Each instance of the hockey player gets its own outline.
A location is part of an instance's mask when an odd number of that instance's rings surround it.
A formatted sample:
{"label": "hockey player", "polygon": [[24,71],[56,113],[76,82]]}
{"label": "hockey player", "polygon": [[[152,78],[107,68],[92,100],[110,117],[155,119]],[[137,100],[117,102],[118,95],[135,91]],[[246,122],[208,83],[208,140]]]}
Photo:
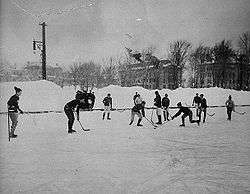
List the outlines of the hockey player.
{"label": "hockey player", "polygon": [[231,121],[232,110],[233,111],[235,111],[235,105],[233,100],[232,99],[231,95],[229,95],[228,99],[225,103],[227,109],[227,113],[228,117],[227,120]]}
{"label": "hockey player", "polygon": [[143,125],[139,123],[142,121],[142,117],[145,117],[145,113],[144,108],[146,103],[144,102],[146,101],[142,101],[142,103],[140,104],[135,105],[132,109],[131,112],[131,120],[129,124],[130,125],[132,124],[134,120],[134,116],[137,115],[139,118],[137,124],[137,126],[143,126]]}
{"label": "hockey player", "polygon": [[156,113],[158,118],[158,122],[155,124],[162,124],[161,115],[161,97],[158,91],[155,91],[155,94],[156,96],[154,100],[154,104],[156,107]]}
{"label": "hockey player", "polygon": [[199,111],[200,113],[199,108],[201,100],[198,93],[196,93],[196,95],[193,99],[192,106],[195,106],[196,110],[196,116],[199,117]]}
{"label": "hockey player", "polygon": [[168,120],[169,122],[169,111],[170,99],[168,98],[168,94],[165,94],[165,97],[163,97],[162,102],[163,111],[164,121]]}
{"label": "hockey player", "polygon": [[107,119],[110,120],[111,120],[110,115],[110,111],[112,108],[112,100],[111,95],[109,92],[107,95],[103,100],[104,107],[103,120],[105,119],[105,115],[107,111]]}
{"label": "hockey player", "polygon": [[198,125],[200,124],[200,120],[193,120],[192,117],[192,111],[187,107],[183,107],[180,101],[177,105],[177,106],[179,109],[179,110],[172,118],[172,120],[177,117],[182,113],[183,113],[182,118],[182,124],[179,126],[185,126],[185,119],[188,115],[189,117],[190,124],[191,123],[198,123]]}
{"label": "hockey player", "polygon": [[140,95],[141,94],[137,94],[137,96],[134,101],[135,106],[136,105],[139,104],[141,104],[143,100],[142,99]]}
{"label": "hockey player", "polygon": [[76,131],[72,129],[74,122],[75,119],[74,114],[73,112],[76,107],[77,119],[79,122],[79,110],[81,106],[81,104],[86,103],[84,98],[81,99],[75,99],[67,103],[64,107],[64,111],[66,115],[68,118],[68,133],[72,133],[76,132]]}
{"label": "hockey player", "polygon": [[15,91],[15,95],[14,95],[9,99],[7,103],[8,109],[8,117],[10,117],[12,123],[10,133],[10,138],[16,138],[17,136],[18,135],[14,134],[18,121],[18,110],[22,115],[23,113],[23,112],[20,108],[18,104],[19,98],[22,93],[22,90],[20,88],[14,87]]}
{"label": "hockey player", "polygon": [[203,94],[200,94],[200,99],[199,114],[199,120],[201,120],[201,117],[202,111],[204,115],[203,116],[203,123],[205,123],[207,110],[206,111],[207,107],[207,103],[206,99],[205,99]]}
{"label": "hockey player", "polygon": [[133,98],[133,99],[135,105],[135,100],[138,96],[139,95],[138,92],[136,92]]}

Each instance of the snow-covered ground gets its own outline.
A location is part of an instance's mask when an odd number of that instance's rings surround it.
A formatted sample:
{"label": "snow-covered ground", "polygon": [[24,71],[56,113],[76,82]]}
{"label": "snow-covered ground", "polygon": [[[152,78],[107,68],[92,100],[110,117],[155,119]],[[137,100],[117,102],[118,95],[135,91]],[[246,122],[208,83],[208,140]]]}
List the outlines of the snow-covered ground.
{"label": "snow-covered ground", "polygon": [[[146,120],[142,121],[143,127],[129,126],[130,111],[111,113],[112,121],[102,120],[102,111],[80,112],[80,120],[84,126],[93,129],[87,133],[81,130],[79,123],[75,122],[74,127],[78,133],[67,135],[67,120],[65,115],[59,113],[37,114],[26,114],[20,115],[16,133],[19,137],[8,142],[7,133],[7,118],[5,114],[0,115],[0,193],[7,193],[140,193],[250,193],[250,142],[250,122],[249,117],[250,107],[236,107],[239,112],[248,112],[244,116],[234,113],[231,122],[227,121],[225,108],[218,108],[208,109],[209,114],[215,112],[215,117],[207,117],[207,122],[198,126],[187,121],[184,128],[179,127],[180,117],[154,130]],[[0,84],[1,96],[0,100],[1,112],[5,110],[6,102],[13,93],[13,85],[23,88],[23,93],[20,99],[20,107],[25,111],[52,110],[62,110],[63,105],[75,96],[73,88],[66,88],[62,89],[52,83],[44,81],[37,82],[15,83]],[[179,100],[191,105],[192,99],[196,92],[204,93],[209,105],[223,105],[230,93],[237,104],[250,104],[250,93],[214,88],[208,89],[179,89],[174,91],[164,90],[160,91],[161,94],[168,93],[173,107]],[[96,108],[102,107],[102,99],[109,91],[114,99],[114,107],[131,107],[133,103],[131,99],[137,90],[147,102],[147,106],[151,106],[155,91],[149,91],[138,87],[128,88],[121,88],[117,86],[110,86],[96,91],[97,100]],[[149,118],[152,110],[147,110],[146,114]],[[171,110],[172,115],[178,110]]]}

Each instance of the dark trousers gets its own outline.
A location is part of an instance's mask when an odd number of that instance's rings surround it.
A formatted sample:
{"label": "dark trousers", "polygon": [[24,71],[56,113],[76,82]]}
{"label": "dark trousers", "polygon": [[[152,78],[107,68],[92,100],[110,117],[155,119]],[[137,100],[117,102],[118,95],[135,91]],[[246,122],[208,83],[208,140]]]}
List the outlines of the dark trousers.
{"label": "dark trousers", "polygon": [[11,135],[15,135],[14,134],[18,121],[18,113],[16,112],[10,112],[8,113],[12,123],[11,128],[11,132],[10,130]]}
{"label": "dark trousers", "polygon": [[187,114],[184,113],[182,116],[182,124],[185,125],[185,119],[188,115],[189,117],[189,119],[190,123],[194,123],[199,121],[197,120],[193,120],[192,117],[193,115],[191,111]]}
{"label": "dark trousers", "polygon": [[75,119],[74,116],[73,110],[69,108],[65,107],[64,106],[64,111],[66,115],[68,118],[68,129],[69,131],[72,130],[73,124]]}
{"label": "dark trousers", "polygon": [[228,118],[226,119],[231,120],[231,116],[232,114],[233,108],[227,107],[227,112]]}

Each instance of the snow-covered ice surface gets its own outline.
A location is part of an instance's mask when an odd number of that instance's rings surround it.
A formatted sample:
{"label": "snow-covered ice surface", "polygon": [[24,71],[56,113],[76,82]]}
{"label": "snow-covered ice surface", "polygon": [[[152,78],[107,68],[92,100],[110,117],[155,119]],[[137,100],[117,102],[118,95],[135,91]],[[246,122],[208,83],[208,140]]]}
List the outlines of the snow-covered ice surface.
{"label": "snow-covered ice surface", "polygon": [[[142,121],[143,127],[136,127],[136,123],[132,126],[128,125],[130,115],[129,111],[111,113],[112,121],[102,120],[102,111],[80,112],[80,120],[85,127],[93,129],[87,133],[81,130],[79,123],[75,122],[74,127],[76,134],[67,134],[67,120],[65,115],[56,113],[40,114],[24,114],[19,116],[19,122],[16,131],[18,138],[8,142],[7,133],[7,115],[0,115],[0,193],[123,193],[250,193],[250,132],[249,107],[236,107],[239,112],[248,112],[244,115],[233,114],[232,122],[227,121],[225,108],[208,109],[209,114],[215,112],[215,116],[207,118],[207,122],[199,127],[186,121],[186,127],[180,128],[180,117],[154,130],[146,120]],[[228,95],[232,94],[236,104],[249,104],[249,92],[240,92],[215,88],[197,90],[189,89],[180,89],[176,91],[161,91],[161,95],[168,92],[173,103],[185,100],[189,104],[196,92],[203,92],[210,105],[223,105]],[[148,101],[154,98],[153,91],[149,91],[139,88],[122,88],[115,86],[110,86],[96,91],[97,101],[96,107],[100,107],[102,99],[109,91],[119,107],[132,105],[130,101],[135,91],[139,91],[148,102],[147,106],[152,104]],[[62,104],[75,96],[69,92],[70,88],[62,90],[56,87],[52,90],[61,91],[61,102],[56,92],[52,93],[57,100],[44,105],[43,100],[51,97],[42,97],[37,101],[33,101],[37,93],[33,93],[28,97],[24,90],[20,100],[20,106],[25,110],[47,109],[50,107],[62,109]],[[1,91],[1,104],[5,104],[6,100]],[[147,110],[146,114],[149,118],[152,110]],[[28,88],[29,83],[22,83],[24,88]],[[40,82],[36,82],[36,89],[39,90]],[[6,91],[10,98],[13,93]],[[172,115],[178,110],[170,110]],[[29,108],[28,103],[34,104]],[[6,90],[14,90],[7,87]],[[213,89],[217,93],[211,93]],[[5,86],[0,85],[0,89]]]}

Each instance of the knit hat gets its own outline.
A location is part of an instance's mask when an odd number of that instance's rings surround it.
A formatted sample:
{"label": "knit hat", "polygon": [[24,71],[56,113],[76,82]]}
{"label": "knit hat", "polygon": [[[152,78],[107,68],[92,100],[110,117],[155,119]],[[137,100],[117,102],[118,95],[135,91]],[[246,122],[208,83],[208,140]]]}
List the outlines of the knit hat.
{"label": "knit hat", "polygon": [[15,86],[14,88],[16,92],[17,93],[23,90],[21,90],[21,89]]}
{"label": "knit hat", "polygon": [[178,101],[177,106],[182,106],[181,102],[179,102]]}

